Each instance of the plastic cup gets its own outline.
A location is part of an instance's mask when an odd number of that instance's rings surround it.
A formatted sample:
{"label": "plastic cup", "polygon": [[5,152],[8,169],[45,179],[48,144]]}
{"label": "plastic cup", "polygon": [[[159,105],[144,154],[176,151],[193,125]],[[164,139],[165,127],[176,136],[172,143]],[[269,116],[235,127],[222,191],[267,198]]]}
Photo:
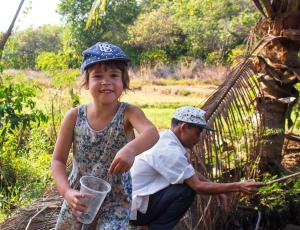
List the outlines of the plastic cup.
{"label": "plastic cup", "polygon": [[92,176],[82,176],[80,180],[81,187],[80,188],[80,192],[94,195],[93,197],[83,198],[82,197],[81,201],[88,206],[87,212],[81,214],[81,215],[78,219],[81,223],[85,224],[89,224],[92,223],[97,213],[105,198],[107,194],[111,190],[111,186],[109,183],[102,179]]}

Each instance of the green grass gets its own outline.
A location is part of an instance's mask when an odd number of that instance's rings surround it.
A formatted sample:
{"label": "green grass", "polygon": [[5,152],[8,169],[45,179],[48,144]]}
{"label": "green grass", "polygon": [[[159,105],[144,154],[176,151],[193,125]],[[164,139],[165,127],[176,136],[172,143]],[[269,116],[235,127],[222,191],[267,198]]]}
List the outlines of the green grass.
{"label": "green grass", "polygon": [[[127,102],[131,104],[135,105],[142,109],[146,115],[154,124],[159,130],[166,129],[170,127],[171,118],[174,111],[179,107],[188,105],[193,106],[199,107],[203,102],[203,98],[180,96],[168,95],[152,93],[146,93],[139,91],[134,92],[130,91],[122,95],[121,101]],[[91,99],[88,91],[82,91],[80,99],[81,104],[89,103]]]}
{"label": "green grass", "polygon": [[203,99],[200,98],[180,96],[168,95],[150,93],[136,92],[130,92],[122,96],[121,100],[135,105],[140,107],[141,108],[168,108],[175,109],[181,106],[191,105],[192,106],[198,106],[198,107],[203,103]]}
{"label": "green grass", "polygon": [[180,96],[173,96],[158,94],[153,94],[138,92],[134,92],[126,94],[122,97],[122,100],[135,105],[141,108],[144,112],[148,119],[152,121],[155,126],[160,130],[169,128],[173,112],[179,107],[189,105],[199,107],[201,102],[195,98]]}
{"label": "green grass", "polygon": [[169,108],[145,108],[143,109],[142,109],[147,117],[148,117],[148,119],[152,121],[156,127],[160,130],[169,128],[170,126],[172,115],[175,109]]}

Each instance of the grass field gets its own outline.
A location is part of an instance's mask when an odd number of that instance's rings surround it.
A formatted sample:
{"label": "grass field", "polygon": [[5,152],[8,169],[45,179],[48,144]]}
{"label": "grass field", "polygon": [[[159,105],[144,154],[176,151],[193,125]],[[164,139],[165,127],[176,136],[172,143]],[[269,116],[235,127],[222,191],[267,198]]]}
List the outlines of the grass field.
{"label": "grass field", "polygon": [[[179,107],[188,105],[193,106],[200,107],[217,86],[210,84],[203,84],[203,82],[184,81],[185,85],[181,85],[180,86],[176,80],[172,80],[172,82],[168,82],[168,85],[161,83],[159,85],[149,81],[139,82],[139,87],[135,87],[135,89],[127,92],[122,96],[121,100],[137,106],[141,108],[149,119],[155,124],[158,129],[165,129],[169,127],[172,115],[175,109]],[[88,91],[82,89],[80,100],[83,104],[90,102],[90,96]],[[133,84],[137,85],[135,81]],[[182,81],[178,80],[182,84]]]}

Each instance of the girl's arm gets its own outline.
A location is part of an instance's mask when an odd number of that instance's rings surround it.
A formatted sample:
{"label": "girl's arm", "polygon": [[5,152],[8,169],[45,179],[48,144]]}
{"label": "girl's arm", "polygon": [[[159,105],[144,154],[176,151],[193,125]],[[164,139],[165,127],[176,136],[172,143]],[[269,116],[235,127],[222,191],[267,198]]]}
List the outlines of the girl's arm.
{"label": "girl's arm", "polygon": [[52,170],[52,174],[54,178],[56,186],[60,194],[64,196],[65,193],[70,187],[67,176],[66,165],[73,137],[73,131],[75,124],[77,116],[77,109],[70,109],[67,113],[61,125],[57,140],[55,146],[52,158],[51,166]]}
{"label": "girl's arm", "polygon": [[131,125],[137,132],[139,135],[134,139],[124,146],[116,155],[109,169],[109,173],[121,173],[129,170],[132,165],[134,161],[134,157],[139,154],[149,149],[158,141],[159,137],[158,131],[151,121],[148,120],[142,110],[135,106],[129,105],[125,111],[125,122],[128,121]]}
{"label": "girl's arm", "polygon": [[78,217],[82,212],[86,210],[86,206],[80,202],[80,198],[86,197],[86,194],[83,194],[78,191],[72,189],[68,181],[66,169],[66,165],[69,153],[70,148],[72,144],[73,138],[73,132],[77,117],[77,109],[72,107],[67,113],[61,125],[58,137],[55,145],[54,152],[52,158],[51,164],[52,172],[56,186],[59,192],[67,202],[73,213]]}

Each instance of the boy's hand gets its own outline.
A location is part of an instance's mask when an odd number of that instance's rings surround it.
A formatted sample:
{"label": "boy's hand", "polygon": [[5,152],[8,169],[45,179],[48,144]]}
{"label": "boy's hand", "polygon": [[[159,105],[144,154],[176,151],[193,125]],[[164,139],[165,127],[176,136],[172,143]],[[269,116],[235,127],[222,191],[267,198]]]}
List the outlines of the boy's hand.
{"label": "boy's hand", "polygon": [[116,155],[109,168],[109,173],[112,174],[122,173],[128,171],[131,167],[133,165],[135,156],[133,152],[128,148],[124,147],[126,148],[122,148]]}
{"label": "boy's hand", "polygon": [[83,198],[89,198],[94,197],[94,195],[85,193],[82,193],[78,191],[73,189],[70,189],[66,191],[64,195],[64,199],[65,199],[69,207],[72,212],[76,217],[80,217],[81,214],[87,211],[88,208],[86,204],[85,204],[80,200]]}
{"label": "boy's hand", "polygon": [[265,185],[265,183],[263,182],[246,181],[245,181],[241,182],[237,182],[239,183],[239,191],[247,195],[249,195],[257,192],[259,187],[261,187]]}

